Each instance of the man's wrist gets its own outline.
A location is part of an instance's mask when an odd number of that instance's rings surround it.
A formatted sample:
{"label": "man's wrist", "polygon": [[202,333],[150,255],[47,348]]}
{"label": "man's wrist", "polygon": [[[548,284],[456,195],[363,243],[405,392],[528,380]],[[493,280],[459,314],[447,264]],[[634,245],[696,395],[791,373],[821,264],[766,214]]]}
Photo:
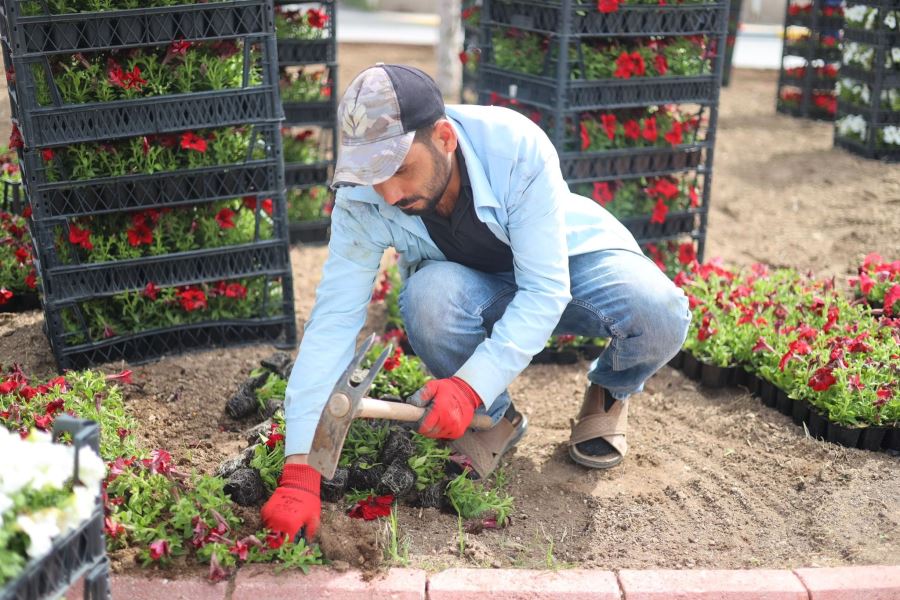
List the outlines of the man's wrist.
{"label": "man's wrist", "polygon": [[294,454],[286,456],[285,460],[285,464],[301,464],[305,465],[308,464],[308,454]]}

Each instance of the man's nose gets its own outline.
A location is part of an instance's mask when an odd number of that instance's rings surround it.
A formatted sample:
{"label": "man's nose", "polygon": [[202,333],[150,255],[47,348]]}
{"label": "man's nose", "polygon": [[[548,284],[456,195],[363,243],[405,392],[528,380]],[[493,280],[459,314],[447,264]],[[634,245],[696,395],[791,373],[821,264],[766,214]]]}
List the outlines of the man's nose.
{"label": "man's nose", "polygon": [[399,186],[391,184],[390,182],[386,182],[374,187],[377,191],[389,205],[394,205],[403,198],[403,193]]}

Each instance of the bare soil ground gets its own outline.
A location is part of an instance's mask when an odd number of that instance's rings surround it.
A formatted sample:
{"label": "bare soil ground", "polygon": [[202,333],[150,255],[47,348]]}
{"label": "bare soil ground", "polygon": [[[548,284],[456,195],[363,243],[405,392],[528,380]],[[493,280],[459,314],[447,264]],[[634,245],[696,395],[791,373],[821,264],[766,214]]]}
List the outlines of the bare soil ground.
{"label": "bare soil ground", "polygon": [[[428,509],[400,508],[400,533],[408,545],[409,565],[432,570],[455,566],[650,568],[717,568],[822,566],[895,562],[900,554],[900,468],[897,456],[847,449],[809,438],[787,418],[763,406],[742,389],[708,392],[666,366],[648,382],[646,392],[632,399],[628,457],[620,467],[604,472],[586,470],[569,462],[563,444],[583,391],[587,362],[571,366],[543,365],[529,367],[511,386],[517,407],[528,414],[532,428],[504,464],[517,507],[510,528],[465,536],[465,550],[460,556],[456,517]],[[757,261],[794,266],[825,275],[847,275],[867,252],[877,251],[889,257],[900,258],[900,167],[863,160],[831,148],[831,126],[774,115],[775,73],[738,71],[723,95],[707,253],[738,265]],[[146,443],[169,448],[184,466],[208,473],[243,446],[238,432],[249,423],[235,423],[224,415],[224,404],[251,368],[274,349],[260,346],[192,353],[133,367],[135,384],[126,389],[129,408],[138,419]],[[40,312],[0,316],[0,364],[21,363],[27,372],[46,377],[55,371]],[[342,84],[361,68],[378,60],[412,62],[433,71],[434,61],[430,47],[341,46]],[[326,251],[324,247],[296,247],[292,251],[298,324],[309,314]],[[381,330],[384,316],[373,308],[366,330]],[[373,539],[382,534],[378,522],[363,527]],[[241,513],[252,522],[259,515],[251,508]],[[125,365],[105,365],[103,370],[118,371]]]}

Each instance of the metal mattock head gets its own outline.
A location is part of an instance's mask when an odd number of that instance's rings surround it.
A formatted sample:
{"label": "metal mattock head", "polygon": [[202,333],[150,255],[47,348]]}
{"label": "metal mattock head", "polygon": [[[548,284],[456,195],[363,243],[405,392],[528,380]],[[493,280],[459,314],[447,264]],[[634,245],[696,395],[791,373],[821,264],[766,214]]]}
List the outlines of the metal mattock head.
{"label": "metal mattock head", "polygon": [[323,410],[312,442],[312,446],[307,463],[314,468],[326,479],[333,478],[348,430],[362,400],[385,361],[392,351],[392,345],[388,345],[370,367],[364,381],[354,385],[350,377],[361,368],[366,356],[377,338],[373,333],[362,345],[335,385]]}

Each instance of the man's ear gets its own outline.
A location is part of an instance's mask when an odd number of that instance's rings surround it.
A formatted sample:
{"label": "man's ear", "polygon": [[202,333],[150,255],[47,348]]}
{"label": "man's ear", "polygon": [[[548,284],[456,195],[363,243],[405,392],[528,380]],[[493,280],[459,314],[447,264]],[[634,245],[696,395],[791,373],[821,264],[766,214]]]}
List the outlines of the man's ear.
{"label": "man's ear", "polygon": [[455,152],[458,144],[457,134],[447,118],[439,119],[435,124],[432,136],[432,141],[438,149],[444,152]]}

